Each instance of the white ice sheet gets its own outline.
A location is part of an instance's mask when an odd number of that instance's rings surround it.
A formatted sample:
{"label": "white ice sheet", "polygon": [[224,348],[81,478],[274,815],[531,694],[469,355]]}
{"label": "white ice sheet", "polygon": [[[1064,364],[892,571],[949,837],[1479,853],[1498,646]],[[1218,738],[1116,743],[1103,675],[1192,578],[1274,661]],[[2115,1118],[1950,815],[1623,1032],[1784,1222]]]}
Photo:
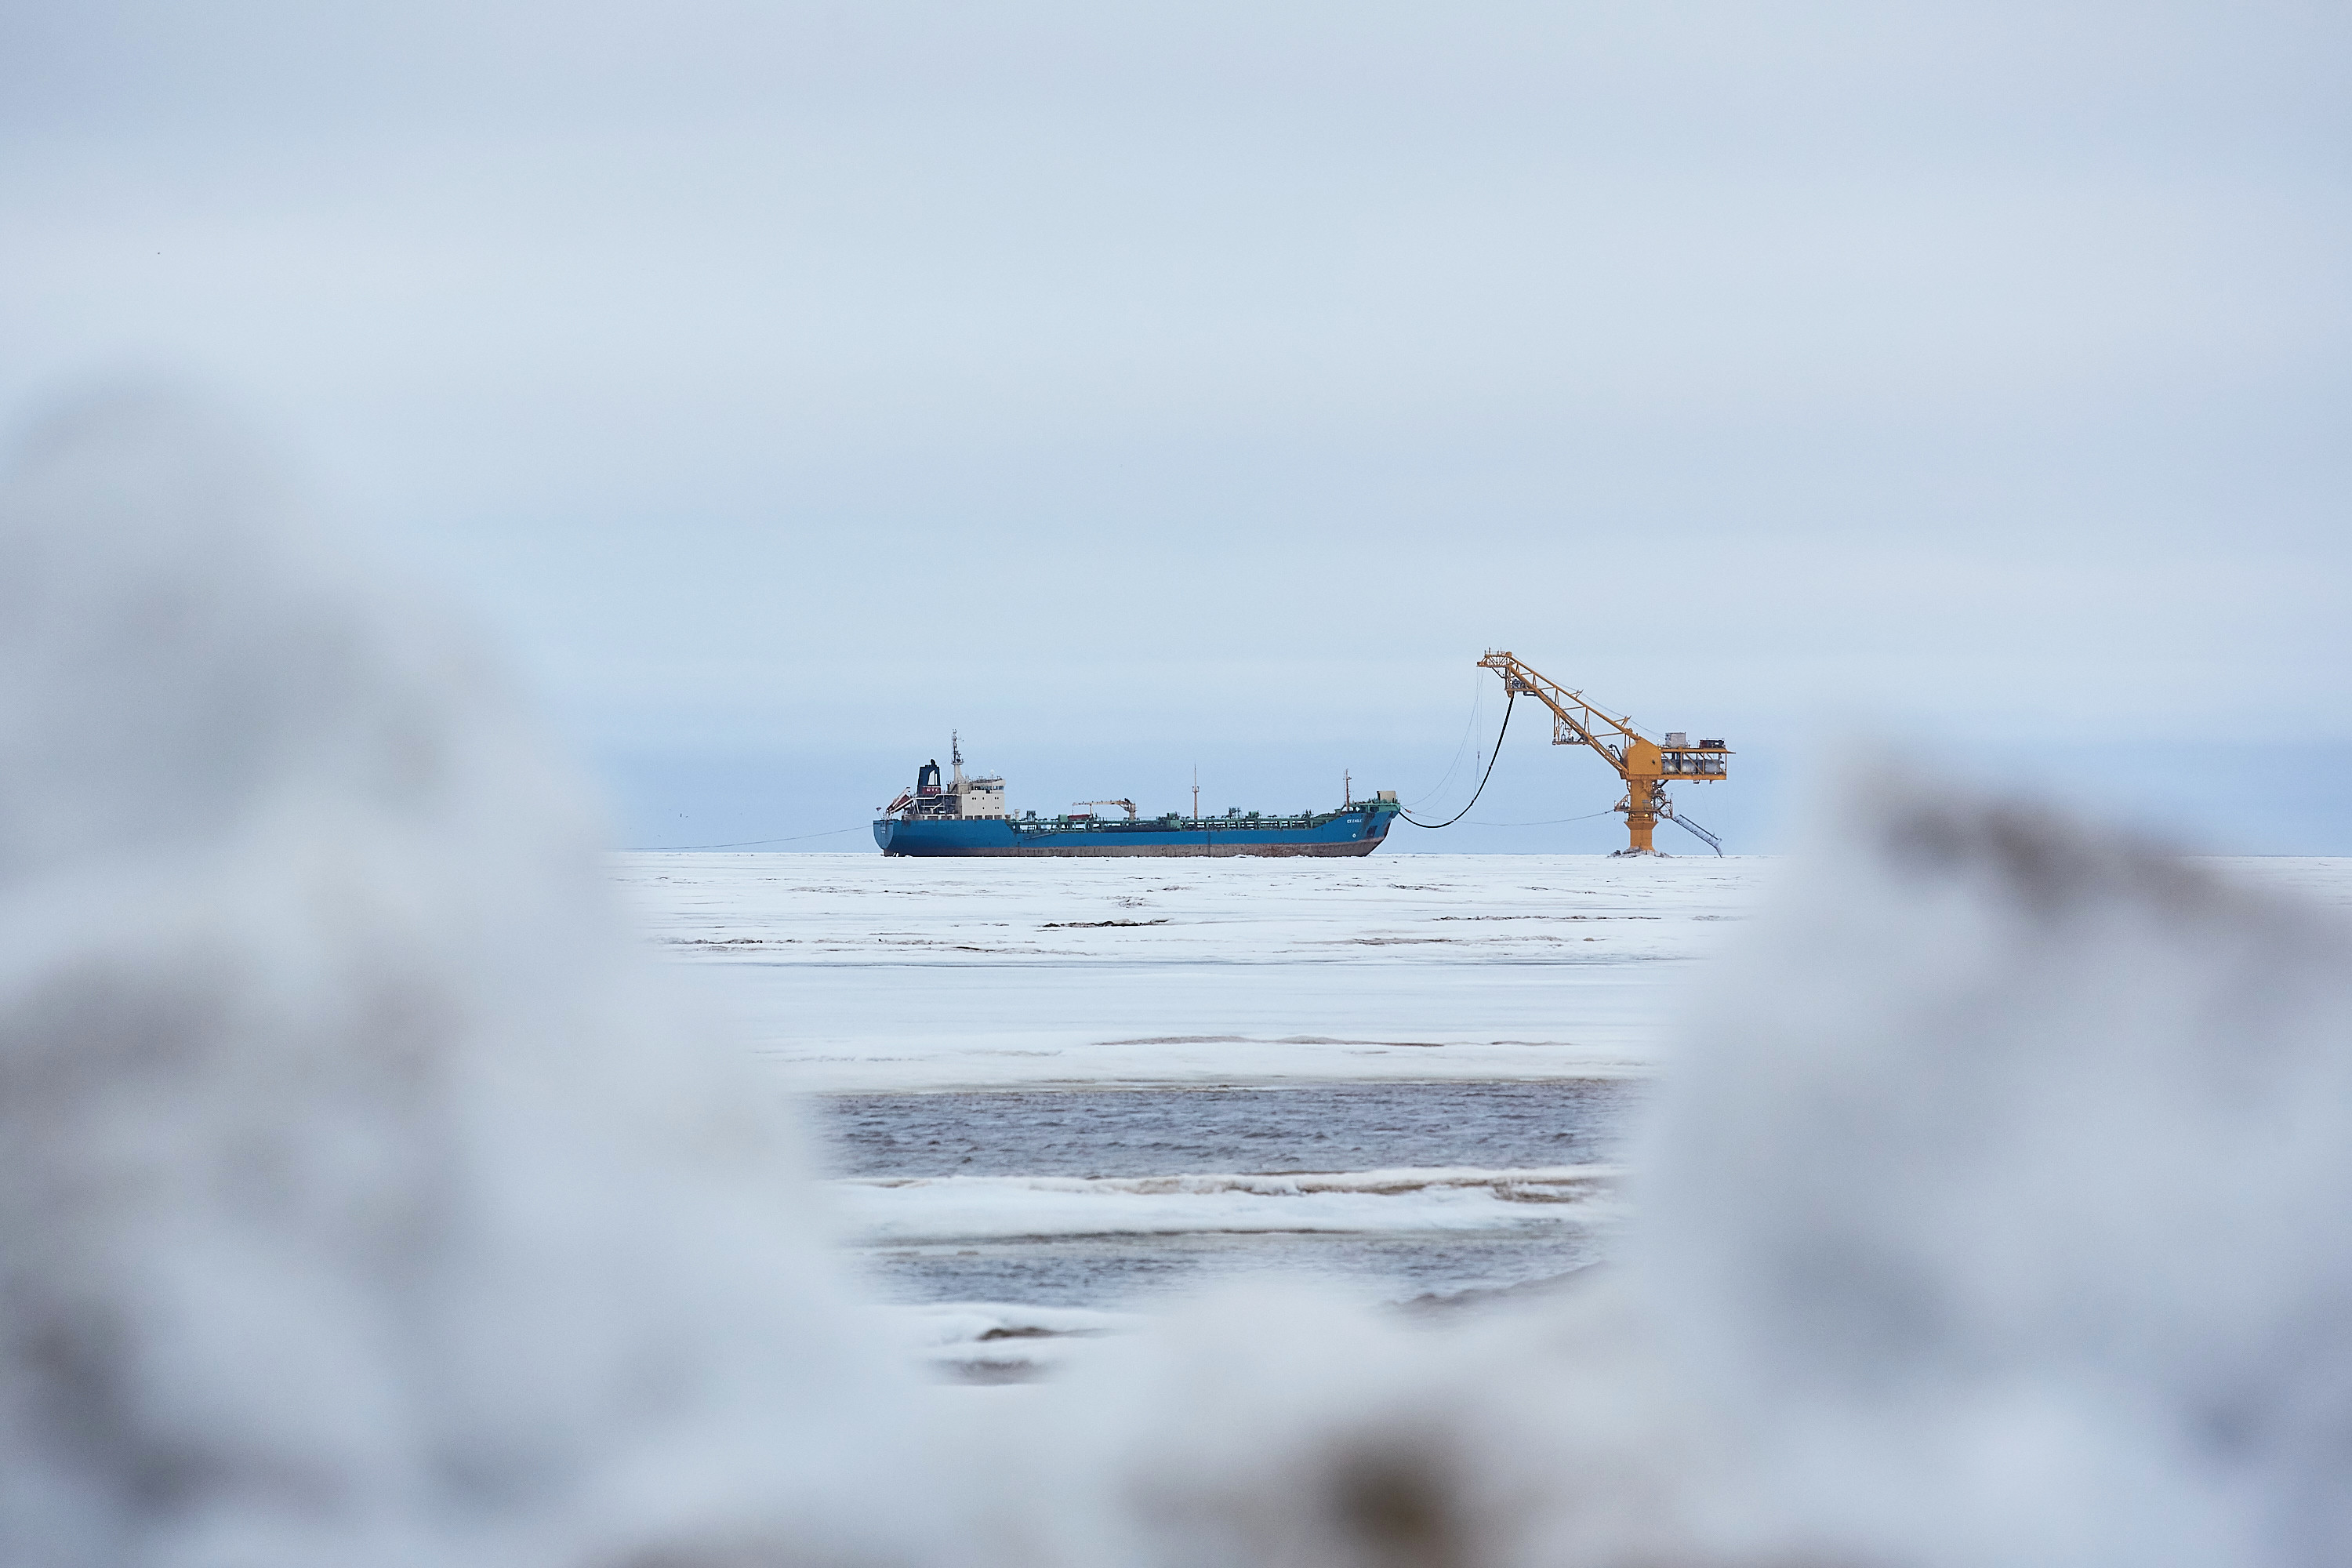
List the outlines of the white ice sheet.
{"label": "white ice sheet", "polygon": [[1589,1165],[1527,1170],[1433,1169],[1287,1175],[1219,1173],[1135,1178],[971,1177],[849,1180],[832,1184],[836,1208],[861,1242],[881,1245],[1076,1236],[1304,1233],[1350,1234],[1506,1230],[1601,1217],[1615,1173],[1608,1167]]}
{"label": "white ice sheet", "polygon": [[1753,858],[1617,861],[1591,857],[1415,857],[1356,860],[916,860],[821,855],[636,854],[616,857],[616,873],[650,937],[799,1089],[835,1091],[1103,1084],[1252,1084],[1305,1080],[1575,1079],[1647,1072],[1681,973],[1747,910],[1773,863]]}

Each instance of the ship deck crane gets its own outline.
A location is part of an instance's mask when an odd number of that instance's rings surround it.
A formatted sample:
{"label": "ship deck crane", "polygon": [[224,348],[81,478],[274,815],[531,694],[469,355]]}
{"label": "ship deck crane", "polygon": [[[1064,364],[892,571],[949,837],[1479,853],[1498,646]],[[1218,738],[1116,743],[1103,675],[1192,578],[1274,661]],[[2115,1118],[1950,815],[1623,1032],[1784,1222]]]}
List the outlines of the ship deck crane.
{"label": "ship deck crane", "polygon": [[1655,853],[1651,838],[1659,818],[1673,821],[1709,845],[1719,857],[1722,851],[1718,837],[1676,812],[1664,789],[1671,781],[1719,782],[1727,777],[1727,759],[1731,753],[1721,739],[1705,739],[1692,745],[1683,731],[1669,732],[1662,742],[1650,740],[1623,717],[1611,714],[1546,678],[1508,652],[1488,649],[1477,664],[1500,675],[1511,698],[1527,694],[1544,703],[1553,714],[1553,743],[1587,745],[1611,764],[1624,784],[1626,793],[1613,809],[1625,815],[1630,837],[1629,854]]}

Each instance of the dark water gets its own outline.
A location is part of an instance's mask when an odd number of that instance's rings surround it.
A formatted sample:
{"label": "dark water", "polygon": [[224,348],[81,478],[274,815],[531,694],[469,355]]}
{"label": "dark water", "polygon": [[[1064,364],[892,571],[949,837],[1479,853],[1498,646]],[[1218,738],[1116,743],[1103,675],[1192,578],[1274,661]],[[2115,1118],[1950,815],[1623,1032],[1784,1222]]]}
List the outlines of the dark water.
{"label": "dark water", "polygon": [[1014,1175],[1123,1176],[1210,1173],[1345,1172],[1402,1167],[1526,1168],[1610,1160],[1642,1087],[1619,1080],[1539,1083],[1364,1084],[1241,1089],[1023,1091],[831,1096],[823,1108],[837,1174],[866,1176]]}
{"label": "dark water", "polygon": [[1433,1302],[1565,1276],[1605,1258],[1608,1235],[1593,1226],[1561,1225],[1503,1236],[1272,1234],[1087,1237],[871,1250],[859,1260],[877,1296],[897,1302],[981,1301],[1102,1309],[1146,1305],[1153,1299],[1240,1276],[1290,1276],[1342,1283],[1387,1300]]}
{"label": "dark water", "polygon": [[[1346,1172],[1402,1167],[1528,1168],[1613,1160],[1644,1087],[1617,1080],[1541,1083],[1334,1085],[1280,1089],[1024,1091],[830,1096],[821,1107],[837,1173],[864,1176],[1021,1175],[1120,1176],[1213,1173]],[[864,1262],[880,1293],[905,1301],[992,1300],[1111,1308],[1238,1274],[1297,1274],[1343,1280],[1392,1299],[1449,1296],[1560,1276],[1601,1258],[1607,1237],[1589,1225],[1552,1223],[1507,1234],[1414,1233],[1139,1236],[1038,1238],[873,1249]]]}

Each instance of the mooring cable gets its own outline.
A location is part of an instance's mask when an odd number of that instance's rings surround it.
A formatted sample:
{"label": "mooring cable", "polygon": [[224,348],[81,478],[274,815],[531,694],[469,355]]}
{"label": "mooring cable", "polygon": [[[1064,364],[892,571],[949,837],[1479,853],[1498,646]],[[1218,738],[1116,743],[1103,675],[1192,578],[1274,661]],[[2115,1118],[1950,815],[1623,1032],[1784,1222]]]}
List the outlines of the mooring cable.
{"label": "mooring cable", "polygon": [[1400,807],[1399,815],[1413,826],[1428,829],[1443,828],[1457,822],[1473,808],[1483,791],[1499,756],[1499,751],[1503,737],[1507,734],[1509,720],[1516,702],[1516,691],[1512,691],[1507,700],[1496,746],[1490,753],[1486,771],[1469,803],[1454,817],[1441,823],[1423,823],[1412,817]]}
{"label": "mooring cable", "polygon": [[1616,808],[1612,807],[1592,813],[1563,819],[1544,819],[1537,821],[1512,823],[1482,823],[1470,825],[1475,826],[1495,826],[1512,827],[1530,826],[1550,826],[1592,819],[1596,817],[1614,815]]}

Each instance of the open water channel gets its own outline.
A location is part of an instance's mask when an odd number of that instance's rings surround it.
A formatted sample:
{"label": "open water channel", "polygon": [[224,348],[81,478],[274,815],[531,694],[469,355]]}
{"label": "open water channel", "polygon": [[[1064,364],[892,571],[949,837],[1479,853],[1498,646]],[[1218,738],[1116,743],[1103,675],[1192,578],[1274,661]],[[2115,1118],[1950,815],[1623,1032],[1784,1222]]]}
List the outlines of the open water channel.
{"label": "open water channel", "polygon": [[1052,1306],[1126,1306],[1151,1294],[1237,1273],[1276,1270],[1340,1278],[1381,1296],[1402,1299],[1497,1288],[1569,1273],[1601,1257],[1610,1209],[1590,1201],[1570,1219],[1547,1188],[1517,1185],[1526,1223],[1466,1233],[1401,1199],[1430,1189],[1429,1173],[1547,1171],[1613,1163],[1641,1092],[1639,1083],[1619,1079],[1537,1082],[1331,1084],[1283,1088],[1008,1091],[822,1096],[819,1105],[835,1172],[860,1178],[1076,1177],[1091,1180],[1183,1175],[1396,1173],[1382,1184],[1391,1215],[1370,1215],[1353,1230],[1285,1230],[1277,1215],[1190,1232],[1117,1230],[1124,1216],[1107,1213],[1095,1233],[960,1237],[869,1250],[866,1267],[883,1294],[898,1301],[1004,1300]]}

